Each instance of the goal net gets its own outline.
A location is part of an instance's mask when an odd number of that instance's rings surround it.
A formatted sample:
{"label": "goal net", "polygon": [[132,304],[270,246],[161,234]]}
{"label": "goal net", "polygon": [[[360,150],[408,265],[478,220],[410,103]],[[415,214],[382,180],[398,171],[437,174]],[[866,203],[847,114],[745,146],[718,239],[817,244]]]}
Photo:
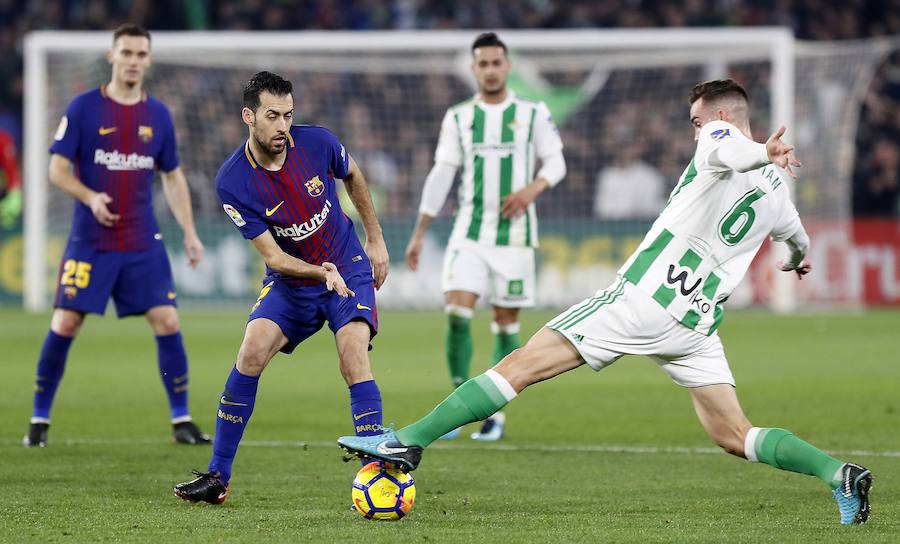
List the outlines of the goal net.
{"label": "goal net", "polygon": [[[826,278],[803,283],[802,291],[771,273],[773,256],[760,258],[734,302],[792,308],[794,301],[853,304],[839,255],[849,247],[850,186],[856,119],[867,79],[885,51],[863,45],[796,44],[787,30],[765,29],[561,31],[503,31],[514,65],[509,85],[522,96],[547,102],[560,129],[569,173],[562,183],[539,198],[538,302],[541,306],[560,307],[575,302],[609,283],[657,214],[694,149],[686,96],[695,82],[729,76],[744,84],[751,96],[754,134],[759,141],[777,124],[786,124],[805,164],[796,192],[800,211],[828,241]],[[423,182],[431,166],[441,120],[446,108],[474,94],[469,51],[474,32],[321,33],[154,33],[154,66],[145,87],[169,106],[174,116],[182,165],[189,182],[198,229],[207,249],[205,261],[194,271],[185,264],[180,232],[158,187],[153,204],[171,254],[181,303],[249,305],[259,290],[263,263],[225,217],[214,191],[214,177],[220,165],[248,136],[240,117],[242,87],[252,74],[265,68],[293,80],[297,122],[324,125],[340,137],[369,180],[392,259],[391,274],[378,299],[381,305],[396,307],[438,307],[442,301],[440,286],[441,258],[455,207],[455,190],[432,229],[417,274],[406,270],[402,256],[416,215]],[[111,40],[108,33],[37,32],[26,39],[26,158],[25,302],[28,309],[44,309],[51,299],[73,207],[72,199],[46,182],[47,147],[70,97],[108,81],[109,67],[102,55]]]}

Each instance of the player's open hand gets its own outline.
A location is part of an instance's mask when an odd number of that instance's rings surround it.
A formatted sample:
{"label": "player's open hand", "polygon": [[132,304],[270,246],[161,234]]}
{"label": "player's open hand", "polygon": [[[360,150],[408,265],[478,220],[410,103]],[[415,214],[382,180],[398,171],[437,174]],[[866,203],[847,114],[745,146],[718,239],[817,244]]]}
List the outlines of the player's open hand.
{"label": "player's open hand", "polygon": [[204,255],[205,249],[199,237],[194,233],[184,235],[184,243],[185,252],[191,268],[195,268],[198,266]]}
{"label": "player's open hand", "polygon": [[794,266],[789,264],[782,261],[777,264],[779,270],[786,272],[794,271],[797,275],[798,279],[802,280],[802,277],[807,274],[812,270],[812,266],[810,262],[805,260],[798,265]]}
{"label": "player's open hand", "polygon": [[344,281],[337,268],[333,263],[327,262],[323,262],[322,265],[325,271],[325,283],[328,291],[334,291],[340,296],[344,298],[355,296],[355,292],[349,289]]}
{"label": "player's open hand", "polygon": [[405,251],[405,261],[409,270],[414,272],[417,271],[419,263],[419,258],[423,247],[423,243],[422,239],[414,236],[410,240]]}
{"label": "player's open hand", "polygon": [[92,194],[88,201],[88,204],[96,220],[102,225],[108,227],[113,227],[120,219],[120,214],[114,214],[109,211],[108,206],[113,200],[107,193],[102,192]]}
{"label": "player's open hand", "polygon": [[794,157],[794,146],[782,141],[781,138],[787,129],[782,125],[778,130],[769,137],[765,144],[769,159],[775,164],[786,171],[792,177],[797,177],[793,170],[793,167],[799,167],[803,165]]}
{"label": "player's open hand", "polygon": [[376,240],[367,240],[365,246],[365,250],[370,260],[372,266],[375,284],[375,288],[378,289],[382,286],[389,272],[389,255],[383,237]]}
{"label": "player's open hand", "polygon": [[516,217],[526,211],[528,207],[536,198],[539,192],[534,184],[530,184],[525,187],[508,195],[503,201],[501,209],[501,213],[504,218],[509,219]]}

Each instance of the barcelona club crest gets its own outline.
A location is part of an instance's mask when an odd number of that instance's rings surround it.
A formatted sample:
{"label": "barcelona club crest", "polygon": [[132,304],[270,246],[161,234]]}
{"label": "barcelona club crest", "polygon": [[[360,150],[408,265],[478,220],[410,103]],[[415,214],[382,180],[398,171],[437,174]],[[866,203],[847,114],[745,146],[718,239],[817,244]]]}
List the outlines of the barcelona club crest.
{"label": "barcelona club crest", "polygon": [[138,130],[138,136],[143,143],[150,143],[153,137],[153,129],[151,126],[139,125]]}
{"label": "barcelona club crest", "polygon": [[323,193],[324,189],[324,185],[317,175],[311,179],[305,182],[305,185],[309,194],[314,197],[318,197]]}

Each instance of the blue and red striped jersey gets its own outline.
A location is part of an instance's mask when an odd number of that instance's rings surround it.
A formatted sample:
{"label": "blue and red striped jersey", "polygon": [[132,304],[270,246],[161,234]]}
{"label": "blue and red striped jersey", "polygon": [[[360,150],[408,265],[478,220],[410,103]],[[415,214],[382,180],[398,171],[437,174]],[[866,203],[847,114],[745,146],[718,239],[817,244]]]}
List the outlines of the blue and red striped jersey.
{"label": "blue and red striped jersey", "polygon": [[170,172],[179,166],[174,127],[170,112],[163,103],[146,95],[135,105],[123,105],[111,99],[102,87],[79,95],[70,102],[57,130],[50,152],[66,157],[74,163],[77,177],[92,190],[109,194],[113,200],[108,206],[111,212],[121,215],[119,222],[110,228],[97,222],[88,206],[76,200],[70,241],[85,242],[102,251],[137,251],[149,248],[154,239],[160,239],[159,228],[152,210],[152,186],[155,170]]}
{"label": "blue and red striped jersey", "polygon": [[[284,252],[311,264],[334,263],[345,277],[361,270],[371,271],[371,266],[354,229],[351,219],[342,211],[337,193],[336,180],[348,176],[349,156],[337,137],[327,129],[317,126],[301,125],[291,127],[288,134],[287,156],[282,167],[276,171],[269,171],[258,164],[250,149],[249,140],[239,147],[220,169],[216,179],[216,189],[225,211],[246,239],[252,240],[268,230]],[[320,283],[313,280],[301,280],[302,286]],[[274,274],[268,268],[267,275]]]}

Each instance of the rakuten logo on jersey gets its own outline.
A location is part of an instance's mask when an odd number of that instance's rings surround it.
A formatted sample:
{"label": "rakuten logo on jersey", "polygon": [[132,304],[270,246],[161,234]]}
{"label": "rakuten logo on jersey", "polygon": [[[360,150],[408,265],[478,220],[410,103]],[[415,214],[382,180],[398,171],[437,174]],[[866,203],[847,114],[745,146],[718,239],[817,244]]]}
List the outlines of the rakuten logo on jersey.
{"label": "rakuten logo on jersey", "polygon": [[108,152],[102,149],[95,150],[94,163],[106,166],[108,170],[117,171],[155,170],[155,161],[153,157],[141,155],[136,153],[124,154],[115,150]]}
{"label": "rakuten logo on jersey", "polygon": [[322,210],[314,215],[310,220],[300,224],[295,223],[290,226],[285,228],[275,225],[273,227],[277,236],[290,238],[294,241],[300,241],[313,235],[326,221],[332,207],[331,202],[326,199],[325,205]]}

